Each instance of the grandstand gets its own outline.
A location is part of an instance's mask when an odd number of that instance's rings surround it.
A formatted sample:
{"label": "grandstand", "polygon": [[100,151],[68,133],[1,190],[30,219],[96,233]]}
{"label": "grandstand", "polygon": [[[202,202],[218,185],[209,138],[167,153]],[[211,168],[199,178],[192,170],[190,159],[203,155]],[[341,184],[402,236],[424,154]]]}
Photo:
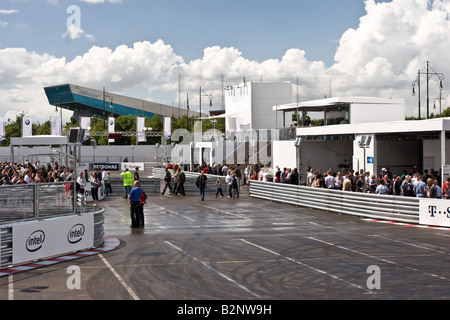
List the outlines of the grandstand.
{"label": "grandstand", "polygon": [[155,114],[161,117],[169,117],[180,118],[184,116],[195,117],[200,116],[199,112],[179,108],[154,102],[128,97],[100,90],[93,89],[71,84],[64,84],[44,88],[48,100],[51,105],[69,110],[74,112],[74,117],[79,121],[80,117],[95,117],[103,119],[109,116],[117,117],[124,115],[128,115],[146,117],[152,118]]}

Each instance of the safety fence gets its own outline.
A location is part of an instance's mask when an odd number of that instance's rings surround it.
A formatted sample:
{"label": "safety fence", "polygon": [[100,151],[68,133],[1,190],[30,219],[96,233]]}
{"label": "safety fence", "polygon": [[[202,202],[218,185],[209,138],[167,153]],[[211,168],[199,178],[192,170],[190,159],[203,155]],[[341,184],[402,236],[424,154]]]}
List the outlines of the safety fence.
{"label": "safety fence", "polygon": [[[419,199],[414,197],[383,195],[359,192],[353,192],[322,188],[317,188],[280,183],[257,181],[259,180],[250,180],[249,196],[275,202],[287,203],[298,206],[312,208],[332,212],[374,219],[380,219],[408,223],[419,223]],[[160,168],[153,168],[153,177],[162,179],[165,174],[164,169]],[[191,181],[195,181],[200,173],[189,172],[185,172],[186,177]],[[207,175],[211,182],[218,178],[222,179],[224,184],[225,176]]]}
{"label": "safety fence", "polygon": [[[186,179],[184,186],[186,194],[195,193],[200,192],[195,183],[197,179],[200,174],[195,172],[183,171],[185,175]],[[224,176],[214,175],[210,174],[206,174],[208,181],[208,189],[215,190],[214,185],[218,177],[222,182],[223,187],[225,192],[225,187],[226,185]],[[153,177],[158,179],[161,181],[165,176],[165,168],[153,168],[152,173]],[[169,170],[171,174],[173,182],[173,170]]]}
{"label": "safety fence", "polygon": [[[73,226],[77,225],[79,221],[84,221],[87,216],[91,226],[91,236],[88,247],[82,249],[88,249],[92,247],[98,247],[104,244],[104,210],[100,207],[92,207],[84,206],[84,199],[77,199],[73,182],[69,183],[53,183],[4,186],[0,186],[0,268],[9,267],[15,265],[14,250],[20,247],[24,247],[33,241],[40,242],[46,241],[46,237],[51,238],[42,234],[40,238],[27,239],[27,243],[14,243],[13,240],[19,238],[19,230],[23,230],[24,226],[31,226],[42,232],[47,225],[51,226],[55,225],[55,221],[67,221]],[[73,233],[79,235],[85,232],[84,225],[82,230],[77,230]],[[59,244],[45,244],[51,247]],[[34,257],[31,253],[29,257]],[[54,231],[50,229],[49,233]],[[36,259],[30,258],[30,261]]]}
{"label": "safety fence", "polygon": [[252,180],[250,184],[249,193],[251,197],[263,199],[276,202],[289,203],[294,205],[324,210],[344,214],[376,219],[381,219],[400,222],[411,223],[419,223],[419,199],[414,197],[383,195],[358,192],[344,191],[332,189],[308,187],[288,184],[257,181]]}

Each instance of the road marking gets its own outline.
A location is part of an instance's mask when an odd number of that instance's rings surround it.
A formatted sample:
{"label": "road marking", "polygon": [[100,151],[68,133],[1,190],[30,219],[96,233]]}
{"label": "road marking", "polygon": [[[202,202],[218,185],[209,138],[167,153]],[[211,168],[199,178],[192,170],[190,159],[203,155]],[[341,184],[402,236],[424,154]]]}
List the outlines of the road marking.
{"label": "road marking", "polygon": [[127,284],[123,279],[116,271],[110,263],[104,258],[102,254],[98,254],[101,259],[114,275],[122,285],[128,292],[132,297],[135,300],[140,300],[139,298],[134,292]]}
{"label": "road marking", "polygon": [[234,280],[228,276],[215,269],[206,263],[202,261],[191,255],[182,249],[168,241],[164,241],[166,243],[172,247],[190,258],[199,263],[208,269],[219,275],[221,277],[227,280],[245,291],[256,298],[261,298],[261,296],[253,292],[244,286],[238,283]]}
{"label": "road marking", "polygon": [[9,275],[8,278],[8,300],[14,300],[14,286],[13,275]]}
{"label": "road marking", "polygon": [[365,288],[358,285],[345,280],[335,275],[329,273],[323,270],[316,268],[297,260],[283,255],[270,249],[261,246],[251,242],[244,239],[238,239],[241,241],[251,245],[265,251],[280,257],[289,261],[310,269],[319,273],[325,275],[334,279],[345,283],[353,287],[357,288],[366,292],[367,293],[372,294],[373,292]]}
{"label": "road marking", "polygon": [[179,213],[169,209],[163,207],[155,204],[152,205],[166,211],[178,216],[182,217],[193,222],[197,221],[187,216],[180,214]]}
{"label": "road marking", "polygon": [[217,211],[217,213],[222,213],[234,216],[247,220],[251,220],[251,219],[245,216],[244,216],[237,214],[224,210],[218,208],[205,205],[201,205],[204,207],[213,210]]}
{"label": "road marking", "polygon": [[338,245],[325,241],[317,239],[312,237],[307,238],[324,244],[325,244],[339,248],[343,250],[349,251],[353,253],[359,254],[367,257],[385,262],[399,267],[408,269],[414,271],[423,273],[432,277],[434,277],[443,280],[448,281],[450,280],[446,278],[438,275],[426,272],[419,269],[407,266],[402,265],[393,261],[382,258],[376,256],[370,255],[366,253],[355,250]]}
{"label": "road marking", "polygon": [[439,250],[423,246],[415,244],[402,241],[395,239],[390,238],[378,235],[368,235],[371,237],[377,237],[394,242],[400,243],[405,245],[415,247],[417,248],[426,250],[440,253],[445,254],[447,254],[448,253],[442,250]]}

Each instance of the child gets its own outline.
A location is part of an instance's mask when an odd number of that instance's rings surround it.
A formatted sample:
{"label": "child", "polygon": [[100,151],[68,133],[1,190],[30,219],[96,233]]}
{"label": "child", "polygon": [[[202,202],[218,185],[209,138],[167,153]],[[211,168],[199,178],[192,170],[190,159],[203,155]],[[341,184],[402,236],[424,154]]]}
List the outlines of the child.
{"label": "child", "polygon": [[223,198],[222,186],[222,182],[221,182],[220,178],[218,178],[215,184],[217,188],[216,195],[215,197],[216,199],[219,193],[221,194],[221,198]]}

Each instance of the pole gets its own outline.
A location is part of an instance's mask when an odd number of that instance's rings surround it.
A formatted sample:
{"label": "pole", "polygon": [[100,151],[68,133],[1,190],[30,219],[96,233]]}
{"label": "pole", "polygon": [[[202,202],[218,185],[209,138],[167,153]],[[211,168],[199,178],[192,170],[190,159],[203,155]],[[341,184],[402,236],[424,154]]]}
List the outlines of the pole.
{"label": "pole", "polygon": [[427,115],[426,119],[429,119],[429,63],[427,60]]}

